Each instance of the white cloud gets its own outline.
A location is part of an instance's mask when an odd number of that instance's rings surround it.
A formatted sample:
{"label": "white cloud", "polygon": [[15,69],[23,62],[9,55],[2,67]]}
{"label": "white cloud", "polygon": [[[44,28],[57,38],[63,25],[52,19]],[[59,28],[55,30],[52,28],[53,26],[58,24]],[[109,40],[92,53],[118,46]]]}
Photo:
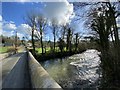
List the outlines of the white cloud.
{"label": "white cloud", "polygon": [[20,2],[27,2],[31,0],[29,0],[20,0]]}
{"label": "white cloud", "polygon": [[40,40],[40,36],[41,36],[39,31],[35,30],[34,33]]}
{"label": "white cloud", "polygon": [[[4,32],[3,30],[2,35],[10,37],[12,36],[16,36],[15,35],[14,31],[9,31],[11,32],[5,31]],[[24,34],[20,33],[17,33],[17,36],[20,37],[21,40],[23,36],[24,38]]]}
{"label": "white cloud", "polygon": [[0,21],[2,21],[2,16],[0,14]]}
{"label": "white cloud", "polygon": [[[73,10],[73,4],[71,4],[66,0],[61,0],[61,2],[49,2],[45,3],[45,7],[44,8],[46,15],[49,19],[50,21],[52,18],[56,18],[57,24],[60,24],[65,25],[66,23],[70,23],[71,21],[71,17],[72,19],[74,15],[72,14],[74,13]],[[26,24],[22,24],[18,26],[15,25],[14,22],[10,21],[11,22],[5,22],[3,25],[3,30],[8,30],[6,31],[10,30],[9,31],[17,30],[17,32],[25,35],[28,34],[26,35],[31,35],[31,30],[30,26]],[[37,31],[35,31],[35,34],[39,34],[39,35],[41,34]],[[26,0],[21,0],[21,2],[25,2]],[[20,36],[22,36],[21,34]],[[30,0],[27,0],[28,1]]]}
{"label": "white cloud", "polygon": [[27,24],[21,24],[21,25],[17,27],[17,32],[27,34],[31,35],[31,27]]}
{"label": "white cloud", "polygon": [[13,35],[13,32],[11,30],[10,32],[6,31],[2,31],[2,35],[7,36],[9,37]]}
{"label": "white cloud", "polygon": [[2,25],[3,30],[9,30],[7,31],[16,30],[17,29],[16,25],[13,23],[9,22],[7,23],[3,23],[3,27]]}
{"label": "white cloud", "polygon": [[2,22],[0,22],[0,32],[2,32]]}
{"label": "white cloud", "polygon": [[14,36],[15,35],[15,31],[17,31],[18,37],[20,37],[22,40],[22,37],[26,35],[27,37],[26,33],[27,34],[31,33],[29,32],[30,26],[26,24],[21,24],[21,25],[17,27],[13,21],[8,21],[10,22],[6,21],[3,21],[3,26],[0,22],[0,28],[4,29],[2,31],[2,33],[0,33],[1,34],[5,36]]}
{"label": "white cloud", "polygon": [[2,16],[0,14],[0,35],[2,35]]}
{"label": "white cloud", "polygon": [[73,4],[71,4],[66,0],[61,0],[61,2],[47,2],[44,8],[45,10],[44,9],[46,16],[50,19],[55,18],[57,22],[57,24],[61,24],[65,25],[66,23],[70,23],[72,17],[73,18],[74,17],[73,6]]}
{"label": "white cloud", "polygon": [[[25,37],[31,36],[32,32],[32,31],[31,27],[27,24],[21,24],[21,25],[16,28],[18,29],[16,29],[18,33],[24,34]],[[35,29],[34,34],[39,37],[40,37],[40,32],[36,30]],[[22,35],[18,34],[21,36],[24,36]]]}
{"label": "white cloud", "polygon": [[22,37],[26,36],[25,35],[21,33],[17,33],[17,36],[21,38],[20,39],[22,39]]}
{"label": "white cloud", "polygon": [[[18,37],[20,37],[22,40],[22,37],[28,37],[28,39],[30,35],[31,37],[32,31],[31,27],[27,24],[22,24],[17,27],[16,26],[14,23],[15,22],[10,21],[10,22],[5,21],[3,25],[3,32],[0,33],[1,34],[3,34],[5,36],[10,36],[15,35],[15,31],[17,31]],[[35,30],[34,32],[37,37],[39,35],[40,37],[40,32],[39,32]],[[2,24],[0,27],[1,28],[2,28]],[[0,22],[0,24],[1,24],[1,23]]]}

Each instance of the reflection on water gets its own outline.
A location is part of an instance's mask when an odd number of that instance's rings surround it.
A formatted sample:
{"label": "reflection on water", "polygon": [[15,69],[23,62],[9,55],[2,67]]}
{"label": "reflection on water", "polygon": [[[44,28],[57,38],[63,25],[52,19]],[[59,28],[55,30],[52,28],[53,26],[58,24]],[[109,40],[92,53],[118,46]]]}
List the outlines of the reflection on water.
{"label": "reflection on water", "polygon": [[88,50],[81,54],[76,54],[72,56],[62,59],[49,60],[42,62],[41,63],[41,64],[46,70],[50,75],[52,77],[64,88],[66,87],[73,88],[79,88],[96,87],[98,83],[98,78],[99,80],[100,73],[99,69],[100,59],[98,55],[99,54],[101,54],[96,50],[91,49],[93,50]]}

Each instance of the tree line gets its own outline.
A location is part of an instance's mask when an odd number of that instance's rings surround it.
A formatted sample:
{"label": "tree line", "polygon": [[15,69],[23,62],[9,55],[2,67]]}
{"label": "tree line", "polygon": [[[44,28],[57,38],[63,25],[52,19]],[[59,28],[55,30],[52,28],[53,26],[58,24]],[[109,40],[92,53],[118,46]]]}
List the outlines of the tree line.
{"label": "tree line", "polygon": [[25,22],[31,27],[31,39],[33,48],[33,52],[34,56],[36,54],[35,49],[36,48],[35,45],[35,39],[37,39],[40,44],[40,46],[42,49],[42,54],[46,53],[45,52],[44,47],[45,47],[44,42],[46,41],[43,41],[43,37],[45,37],[45,33],[47,32],[46,28],[48,27],[52,30],[53,40],[53,45],[52,45],[52,41],[50,40],[47,42],[51,43],[51,45],[50,46],[52,51],[54,52],[56,51],[56,47],[60,47],[59,48],[62,53],[66,47],[66,50],[70,52],[72,51],[74,47],[71,46],[75,45],[75,47],[74,51],[78,51],[78,45],[80,38],[79,39],[80,35],[77,31],[77,33],[74,33],[74,29],[68,24],[64,25],[60,24],[62,25],[57,24],[56,18],[52,18],[50,22],[50,26],[49,24],[49,20],[45,17],[46,16],[40,13],[38,15],[38,11],[37,14],[35,11],[34,13],[30,14],[32,13],[28,13],[25,18]]}

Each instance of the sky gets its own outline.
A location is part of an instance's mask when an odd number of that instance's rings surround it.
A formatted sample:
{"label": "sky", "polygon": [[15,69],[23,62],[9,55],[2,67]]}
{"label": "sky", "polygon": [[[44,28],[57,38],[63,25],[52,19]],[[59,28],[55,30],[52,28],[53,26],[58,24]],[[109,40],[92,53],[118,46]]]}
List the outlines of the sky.
{"label": "sky", "polygon": [[2,13],[3,19],[5,19],[7,21],[14,21],[15,22],[17,26],[21,24],[21,23],[25,23],[24,18],[27,12],[33,9],[35,9],[42,8],[44,5],[40,3],[34,3],[28,2],[24,3],[10,2],[3,2],[2,5]]}
{"label": "sky", "polygon": [[[53,3],[48,2],[44,3],[40,2],[39,3],[35,2],[2,2],[2,15],[0,15],[0,19],[2,19],[2,30],[3,28],[2,34],[6,36],[10,36],[15,35],[15,31],[19,32],[18,33],[18,36],[22,39],[23,36],[28,36],[26,37],[30,38],[29,33],[32,33],[29,30],[30,28],[28,24],[26,24],[25,19],[24,19],[28,12],[31,12],[35,10],[36,11],[40,11],[38,12],[44,13],[45,16],[51,20],[51,18],[56,17],[57,24],[61,24],[65,25],[66,23],[70,23],[72,19],[73,18],[74,18],[73,4],[70,4],[67,0],[63,0],[63,2],[59,2]],[[47,34],[45,38],[47,39],[51,39],[51,38],[53,39],[51,30],[48,28],[47,27],[48,31],[47,29]],[[72,26],[76,27],[75,25]]]}
{"label": "sky", "polygon": [[[72,3],[70,3],[66,0],[61,0],[62,2],[45,2],[46,3],[40,2],[23,2],[26,0],[22,0],[22,2],[2,2],[2,14],[0,11],[0,31],[0,35],[2,34],[9,37],[15,35],[16,30],[18,32],[18,36],[22,39],[22,37],[27,37],[28,39],[32,38],[30,36],[31,32],[30,27],[28,24],[27,25],[24,18],[25,18],[28,12],[33,13],[32,11],[37,11],[44,14],[49,20],[49,21],[54,17],[56,17],[56,23],[61,25],[65,25],[65,24],[69,23],[73,29],[75,29],[76,32],[85,33],[87,33],[83,35],[87,35],[89,32],[86,31],[83,24],[84,23],[82,19],[78,22],[74,22],[72,21],[76,18],[75,17],[76,12],[74,12],[74,7]],[[51,31],[50,28],[46,28],[47,30],[47,32],[44,38],[46,40],[53,40],[53,36]],[[85,7],[78,10],[80,11],[77,11],[79,14],[86,13]],[[37,33],[37,32],[38,31],[34,32]],[[0,5],[1,7],[1,2]]]}
{"label": "sky", "polygon": [[24,19],[28,12],[29,12],[34,9],[38,9],[40,10],[43,6],[44,8],[43,4],[39,3],[35,3],[27,2],[25,3],[21,2],[23,3],[19,2],[2,2],[2,18],[1,16],[3,23],[3,27],[2,25],[3,31],[3,35],[10,36],[14,35],[15,33],[15,29],[18,33],[18,35],[21,39],[23,36],[27,36],[25,35],[28,34],[28,38],[29,37],[29,33],[28,32],[27,34],[25,30],[29,28],[30,27],[26,24],[25,19]]}

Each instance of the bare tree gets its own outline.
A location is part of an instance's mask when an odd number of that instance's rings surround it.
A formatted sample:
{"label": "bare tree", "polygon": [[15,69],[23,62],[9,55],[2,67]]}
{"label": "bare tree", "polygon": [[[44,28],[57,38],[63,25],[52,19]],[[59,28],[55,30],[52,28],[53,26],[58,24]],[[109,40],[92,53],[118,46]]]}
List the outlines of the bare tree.
{"label": "bare tree", "polygon": [[36,54],[35,51],[35,43],[34,38],[35,34],[34,33],[36,29],[37,25],[36,24],[36,14],[34,13],[28,13],[26,17],[25,18],[25,22],[30,26],[32,30],[31,31],[32,44],[33,50],[33,54],[35,55]]}
{"label": "bare tree", "polygon": [[17,41],[18,43],[17,31],[14,33],[16,33],[15,38],[15,53],[17,53],[17,48],[18,44]]}
{"label": "bare tree", "polygon": [[72,37],[73,33],[72,28],[69,27],[67,31],[67,44],[66,49],[70,51],[71,53],[72,49]]}
{"label": "bare tree", "polygon": [[75,33],[75,51],[79,50],[78,49],[79,39],[79,33]]}
{"label": "bare tree", "polygon": [[51,29],[52,27],[52,31],[54,39],[54,50],[55,52],[56,42],[56,38],[58,26],[57,23],[56,18],[53,18],[51,22],[51,27],[52,25]]}
{"label": "bare tree", "polygon": [[65,44],[63,39],[59,38],[58,45],[61,52],[62,54],[64,47]]}
{"label": "bare tree", "polygon": [[64,41],[66,33],[68,26],[66,25],[61,25],[62,29],[61,27],[61,37]]}
{"label": "bare tree", "polygon": [[[109,9],[110,18],[109,19],[111,20],[112,24],[113,31],[115,40],[114,43],[115,41],[114,45],[115,43],[114,47],[116,51],[116,58],[119,59],[120,59],[119,57],[120,53],[120,46],[119,37],[117,24],[116,19],[119,15],[120,17],[120,11],[119,13],[116,9],[116,6],[111,4],[110,2],[106,2],[106,4]],[[111,34],[112,34],[112,33],[111,32]]]}
{"label": "bare tree", "polygon": [[43,15],[39,14],[38,17],[38,24],[40,35],[40,39],[42,51],[42,55],[44,53],[43,40],[43,34],[45,29],[46,23],[47,25],[47,20]]}
{"label": "bare tree", "polygon": [[[98,37],[96,38],[98,38],[101,49],[100,48],[102,55],[101,61],[102,65],[102,68],[104,68],[103,73],[104,73],[103,78],[105,75],[105,79],[107,75],[107,78],[109,74],[110,77],[111,75],[114,80],[118,80],[120,78],[120,74],[118,73],[120,69],[119,68],[120,63],[119,59],[120,59],[119,57],[120,53],[120,47],[119,47],[120,45],[118,33],[117,22],[116,24],[116,19],[119,15],[118,11],[116,9],[116,3],[105,2],[103,3],[99,3],[99,6],[97,8],[93,8],[94,11],[90,11],[89,18],[88,22],[90,22],[90,26],[92,30],[96,33]],[[113,43],[114,46],[112,48],[114,49],[109,49],[111,48],[110,45],[109,36],[111,36]],[[114,77],[111,73],[112,70],[114,74]],[[108,81],[109,81],[110,78],[108,78]],[[110,51],[111,50],[113,51]]]}

